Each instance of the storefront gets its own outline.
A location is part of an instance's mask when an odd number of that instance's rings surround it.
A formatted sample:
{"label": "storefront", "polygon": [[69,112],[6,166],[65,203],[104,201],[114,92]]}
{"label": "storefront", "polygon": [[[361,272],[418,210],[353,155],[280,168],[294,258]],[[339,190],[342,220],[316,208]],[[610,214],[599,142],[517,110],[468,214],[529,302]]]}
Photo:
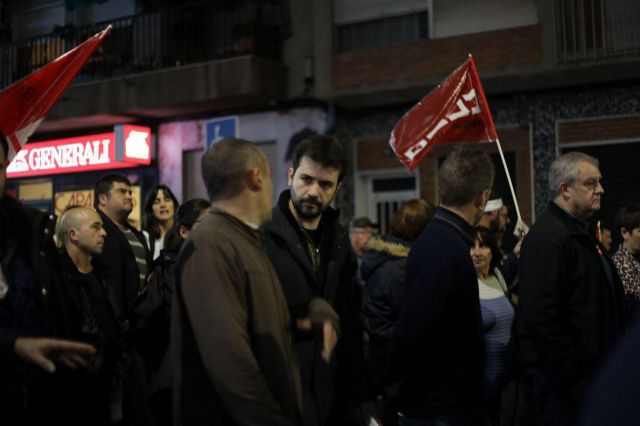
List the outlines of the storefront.
{"label": "storefront", "polygon": [[23,203],[58,215],[71,205],[93,206],[93,190],[95,182],[103,175],[112,172],[120,173],[128,177],[132,184],[134,207],[129,219],[136,226],[140,226],[142,197],[156,182],[156,172],[151,166],[154,155],[154,147],[151,130],[147,127],[128,125],[117,125],[112,132],[93,134],[68,138],[29,143],[19,152],[7,169],[8,186]]}

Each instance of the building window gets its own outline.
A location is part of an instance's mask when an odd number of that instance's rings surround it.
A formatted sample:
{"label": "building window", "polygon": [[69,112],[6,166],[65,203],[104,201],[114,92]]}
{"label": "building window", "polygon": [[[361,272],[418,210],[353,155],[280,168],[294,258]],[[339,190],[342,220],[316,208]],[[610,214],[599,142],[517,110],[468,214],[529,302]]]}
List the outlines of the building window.
{"label": "building window", "polygon": [[337,26],[337,52],[344,52],[354,51],[375,48],[392,44],[411,42],[429,38],[429,17],[427,11],[355,23],[342,24]]}
{"label": "building window", "polygon": [[638,23],[640,19],[640,10],[637,6],[637,0],[558,0],[554,5],[556,36],[556,48],[559,62],[577,62],[611,57],[626,56],[638,56],[640,52],[640,38],[638,30]]}

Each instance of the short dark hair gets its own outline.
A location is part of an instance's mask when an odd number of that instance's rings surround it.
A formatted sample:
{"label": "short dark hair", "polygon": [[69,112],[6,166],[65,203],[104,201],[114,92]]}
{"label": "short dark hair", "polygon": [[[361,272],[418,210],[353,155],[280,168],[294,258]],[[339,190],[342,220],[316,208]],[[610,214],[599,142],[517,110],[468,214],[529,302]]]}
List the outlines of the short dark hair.
{"label": "short dark hair", "polygon": [[459,207],[467,204],[483,191],[492,189],[495,172],[492,160],[486,152],[482,150],[463,147],[456,147],[449,155],[440,167],[438,178],[439,194],[441,203],[447,206]]}
{"label": "short dark hair", "polygon": [[208,150],[202,158],[202,177],[211,201],[229,199],[239,194],[244,189],[246,184],[245,180],[246,172],[253,166],[257,166],[266,173],[268,163],[264,154],[255,144],[246,140],[230,138],[225,138],[214,144],[212,148]]}
{"label": "short dark hair", "polygon": [[404,203],[392,216],[389,223],[390,233],[393,236],[402,239],[408,243],[412,243],[417,239],[433,216],[435,211],[434,205],[422,199],[413,199]]}
{"label": "short dark hair", "polygon": [[352,230],[358,228],[372,228],[374,227],[374,223],[367,217],[362,216],[364,217],[359,217],[353,220],[349,223],[349,229]]}
{"label": "short dark hair", "polygon": [[161,191],[170,198],[174,206],[174,216],[177,211],[179,206],[179,203],[170,188],[162,184],[154,187],[148,195],[145,201],[144,210],[144,214],[142,220],[142,229],[146,230],[153,239],[157,239],[160,238],[161,230],[158,221],[153,214],[153,206],[159,191]]}
{"label": "short dark hair", "polygon": [[501,262],[502,258],[502,253],[500,250],[496,236],[496,234],[492,232],[487,228],[482,226],[476,226],[476,231],[475,238],[479,241],[481,246],[485,246],[490,248],[492,256],[489,267],[489,271],[491,274],[495,274],[495,268],[499,266]]}
{"label": "short dark hair", "polygon": [[348,161],[347,154],[343,146],[335,137],[323,135],[314,135],[300,143],[296,149],[293,160],[293,166],[294,172],[298,168],[303,156],[319,164],[324,168],[332,168],[339,171],[338,183],[342,181],[346,174],[348,169]]}
{"label": "short dark hair", "polygon": [[184,226],[186,229],[191,230],[199,216],[207,209],[211,206],[210,202],[203,199],[198,198],[189,200],[184,203],[177,209],[176,218],[173,226],[167,234],[165,238],[164,249],[178,252],[182,244],[183,240],[179,233],[180,226]]}
{"label": "short dark hair", "polygon": [[96,183],[94,187],[94,208],[98,210],[99,204],[99,195],[105,195],[109,198],[109,193],[115,183],[122,183],[131,186],[129,179],[123,175],[114,173],[102,176]]}
{"label": "short dark hair", "polygon": [[616,216],[616,225],[618,233],[620,233],[621,228],[625,228],[630,232],[634,229],[640,227],[640,203],[636,202],[631,202],[624,205],[617,211]]}

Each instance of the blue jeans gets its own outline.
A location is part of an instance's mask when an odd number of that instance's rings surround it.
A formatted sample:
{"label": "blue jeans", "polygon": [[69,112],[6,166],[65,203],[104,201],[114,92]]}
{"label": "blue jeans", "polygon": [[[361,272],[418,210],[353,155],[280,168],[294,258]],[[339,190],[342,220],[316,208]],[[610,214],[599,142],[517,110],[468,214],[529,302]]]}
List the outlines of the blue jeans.
{"label": "blue jeans", "polygon": [[471,426],[468,421],[467,416],[462,414],[456,414],[440,415],[425,419],[416,419],[404,416],[399,413],[399,426]]}

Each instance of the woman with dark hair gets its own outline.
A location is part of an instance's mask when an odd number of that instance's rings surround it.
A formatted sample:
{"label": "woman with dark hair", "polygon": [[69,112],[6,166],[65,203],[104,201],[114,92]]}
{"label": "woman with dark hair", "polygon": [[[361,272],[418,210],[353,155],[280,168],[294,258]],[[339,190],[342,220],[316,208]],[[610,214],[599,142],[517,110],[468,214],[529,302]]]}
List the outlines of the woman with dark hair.
{"label": "woman with dark hair", "polygon": [[390,394],[385,371],[387,349],[394,330],[394,324],[398,316],[400,295],[404,287],[407,257],[412,243],[416,240],[435,212],[433,205],[421,199],[412,199],[403,204],[392,216],[389,224],[390,234],[372,238],[368,243],[362,258],[361,274],[365,284],[361,309],[361,318],[363,326],[369,337],[368,355],[369,371],[377,394],[383,395],[384,407],[383,425],[390,426],[397,424],[397,412]]}
{"label": "woman with dark hair", "polygon": [[616,215],[616,221],[620,236],[622,241],[617,251],[612,258],[623,285],[625,297],[624,308],[625,319],[629,322],[633,320],[640,309],[640,203],[632,202],[624,205],[619,209]]}
{"label": "woman with dark hair", "polygon": [[485,345],[485,366],[484,389],[485,395],[491,405],[492,415],[494,415],[500,393],[507,380],[507,349],[511,336],[511,331],[514,315],[514,309],[507,295],[508,287],[498,267],[502,256],[494,235],[486,227],[476,227],[475,243],[471,248],[470,253],[477,273],[481,313],[484,327]]}
{"label": "woman with dark hair", "polygon": [[173,227],[174,221],[174,215],[179,205],[178,201],[170,189],[165,185],[157,185],[151,190],[146,199],[144,207],[144,214],[142,224],[143,231],[154,260],[158,257],[164,246],[164,238],[167,232]]}
{"label": "woman with dark hair", "polygon": [[147,286],[143,293],[134,305],[132,317],[132,330],[144,343],[140,346],[145,348],[144,356],[150,379],[149,388],[149,401],[155,416],[157,425],[168,425],[172,424],[171,378],[169,352],[169,338],[171,306],[175,284],[174,273],[174,268],[180,248],[191,232],[209,214],[210,202],[203,199],[192,199],[181,205],[177,211],[175,222],[167,234],[165,240],[165,247],[154,264],[154,268],[147,281]]}

